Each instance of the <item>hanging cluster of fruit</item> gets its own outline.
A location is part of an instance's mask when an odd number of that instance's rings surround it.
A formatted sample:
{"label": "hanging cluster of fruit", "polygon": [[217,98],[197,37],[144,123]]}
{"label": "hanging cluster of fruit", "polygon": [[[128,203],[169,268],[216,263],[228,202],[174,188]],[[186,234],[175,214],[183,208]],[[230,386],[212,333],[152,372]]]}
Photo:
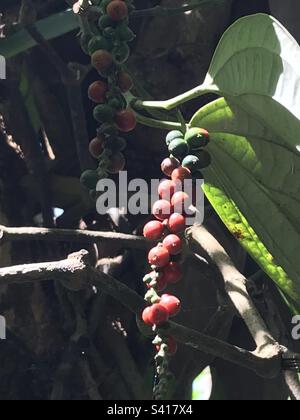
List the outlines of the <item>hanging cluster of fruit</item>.
{"label": "hanging cluster of fruit", "polygon": [[144,281],[149,289],[146,294],[145,299],[149,304],[143,312],[142,317],[145,324],[152,326],[157,335],[153,342],[157,349],[156,361],[159,380],[154,389],[154,396],[158,398],[165,393],[170,377],[168,366],[168,358],[177,352],[177,344],[175,339],[169,336],[159,327],[178,314],[181,308],[181,303],[178,298],[170,294],[159,295],[168,285],[178,283],[182,277],[181,265],[183,246],[183,233],[186,227],[186,211],[193,199],[182,189],[184,180],[202,176],[200,170],[209,165],[211,161],[210,154],[202,149],[209,143],[209,134],[206,130],[198,128],[191,128],[184,134],[179,131],[171,131],[165,139],[171,156],[163,161],[161,167],[162,171],[169,179],[165,179],[159,184],[158,193],[160,198],[153,206],[152,212],[156,220],[150,221],[145,225],[143,234],[147,239],[160,242],[149,252],[148,259],[152,271],[144,277]]}
{"label": "hanging cluster of fruit", "polygon": [[135,113],[128,107],[124,94],[133,87],[133,81],[124,66],[129,57],[130,52],[128,44],[135,36],[128,25],[129,19],[129,14],[134,8],[132,0],[100,0],[98,5],[101,15],[96,28],[91,29],[95,32],[88,38],[87,51],[91,56],[91,64],[99,73],[99,79],[90,85],[88,91],[88,96],[96,105],[93,112],[95,120],[100,123],[96,137],[90,142],[89,149],[92,156],[99,160],[98,170],[86,170],[81,177],[82,185],[91,190],[95,190],[98,181],[110,174],[115,174],[124,169],[126,161],[123,152],[126,147],[126,140],[119,134],[131,132],[136,126]]}

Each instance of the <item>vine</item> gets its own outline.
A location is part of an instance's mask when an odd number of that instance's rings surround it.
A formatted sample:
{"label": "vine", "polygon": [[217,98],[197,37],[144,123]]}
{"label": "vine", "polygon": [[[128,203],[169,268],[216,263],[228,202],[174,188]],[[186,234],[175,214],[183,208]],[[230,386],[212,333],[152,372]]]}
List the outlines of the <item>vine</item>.
{"label": "vine", "polygon": [[[89,148],[90,154],[99,161],[97,170],[91,169],[84,171],[81,177],[81,183],[93,193],[99,180],[106,177],[110,174],[115,174],[124,169],[126,162],[123,152],[126,147],[126,141],[119,133],[127,133],[133,130],[137,123],[135,114],[128,106],[124,94],[134,86],[131,77],[125,69],[125,64],[131,54],[128,44],[136,37],[128,26],[129,20],[129,15],[134,9],[132,0],[102,0],[93,2],[95,6],[98,6],[99,18],[97,23],[88,21],[88,25],[82,25],[82,31],[81,44],[85,52],[91,56],[91,64],[98,71],[100,78],[90,85],[88,91],[88,97],[96,105],[93,111],[94,118],[100,125],[97,130],[97,135],[90,143]],[[78,13],[88,10],[89,4],[82,2],[76,7]]]}
{"label": "vine", "polygon": [[153,342],[157,351],[155,358],[157,373],[157,381],[153,393],[155,399],[165,399],[167,394],[172,376],[169,371],[169,358],[177,352],[177,344],[174,338],[165,333],[163,326],[169,318],[177,315],[181,308],[181,303],[178,298],[170,294],[159,295],[168,285],[178,283],[183,277],[181,265],[184,259],[184,242],[183,233],[186,228],[186,217],[193,202],[193,198],[182,189],[186,179],[202,177],[200,170],[210,164],[210,154],[202,149],[209,143],[209,134],[206,130],[199,128],[191,128],[184,133],[178,130],[170,131],[165,139],[170,155],[161,164],[162,173],[167,177],[172,179],[163,179],[158,188],[159,200],[153,204],[152,213],[156,219],[145,224],[143,235],[149,240],[160,241],[158,245],[149,251],[148,260],[152,271],[144,277],[144,281],[148,288],[145,299],[150,305],[143,311],[142,318],[145,323],[153,327],[156,336]]}
{"label": "vine", "polygon": [[[158,188],[159,200],[154,203],[152,212],[155,219],[145,225],[143,233],[146,240],[159,242],[148,254],[148,260],[151,270],[143,279],[147,289],[145,299],[148,303],[142,314],[142,319],[146,325],[150,326],[155,334],[153,342],[157,353],[155,357],[157,378],[153,391],[154,400],[166,399],[172,379],[169,367],[169,360],[177,351],[177,341],[163,329],[169,318],[175,317],[180,312],[181,302],[177,297],[167,293],[161,294],[169,285],[178,283],[183,277],[181,265],[184,260],[184,232],[186,228],[186,216],[195,213],[193,192],[188,195],[184,190],[185,180],[193,180],[204,177],[200,171],[211,163],[210,154],[202,149],[209,143],[209,134],[205,129],[188,127],[180,110],[176,110],[177,122],[156,120],[138,113],[138,109],[147,110],[149,103],[136,100],[129,92],[133,86],[133,81],[123,66],[130,54],[128,43],[135,37],[128,25],[128,15],[134,8],[131,0],[103,0],[97,3],[100,14],[96,29],[92,23],[88,27],[83,24],[82,46],[90,54],[92,66],[99,72],[101,79],[92,83],[88,90],[88,96],[96,105],[93,112],[94,118],[101,124],[97,131],[97,136],[90,142],[89,149],[91,155],[99,161],[97,170],[86,170],[81,177],[82,184],[90,190],[95,190],[98,180],[112,174],[117,173],[125,168],[125,159],[123,153],[127,142],[119,136],[119,132],[128,132],[134,129],[137,122],[157,128],[172,129],[166,136],[166,143],[170,156],[161,163],[161,170],[167,178],[162,180]],[[128,107],[129,102],[135,110]]]}

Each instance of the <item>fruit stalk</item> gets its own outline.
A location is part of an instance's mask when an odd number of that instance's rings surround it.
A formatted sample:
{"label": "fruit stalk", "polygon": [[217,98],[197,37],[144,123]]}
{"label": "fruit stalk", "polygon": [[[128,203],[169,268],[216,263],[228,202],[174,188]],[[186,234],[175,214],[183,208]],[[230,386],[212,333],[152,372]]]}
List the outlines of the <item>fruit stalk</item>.
{"label": "fruit stalk", "polygon": [[187,102],[209,93],[215,92],[219,92],[219,90],[216,86],[210,85],[202,84],[182,94],[168,100],[162,101],[145,101],[137,99],[133,100],[131,105],[134,109],[138,110],[157,109],[170,110],[174,109]]}

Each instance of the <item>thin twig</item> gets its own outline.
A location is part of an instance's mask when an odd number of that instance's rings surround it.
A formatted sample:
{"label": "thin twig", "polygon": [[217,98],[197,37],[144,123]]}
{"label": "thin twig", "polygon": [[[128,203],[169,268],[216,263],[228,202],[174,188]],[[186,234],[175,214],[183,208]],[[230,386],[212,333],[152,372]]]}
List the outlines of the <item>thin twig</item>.
{"label": "thin twig", "polygon": [[[61,280],[65,286],[72,290],[79,290],[89,285],[98,287],[105,293],[110,295],[120,302],[131,311],[140,317],[142,311],[146,304],[142,297],[122,283],[110,276],[96,270],[89,265],[88,256],[88,252],[84,250],[71,255],[65,260],[56,262],[26,265],[0,269],[0,285],[8,285],[14,283],[22,283],[30,281],[43,281],[53,279]],[[203,352],[253,370],[260,376],[271,378],[276,376],[281,372],[282,366],[282,349],[278,346],[269,347],[269,351],[260,353],[256,352],[250,352],[240,348],[172,322],[166,324],[165,329],[179,341],[193,348]]]}
{"label": "thin twig", "polygon": [[83,230],[59,229],[38,228],[32,227],[22,227],[20,228],[0,226],[0,241],[47,241],[70,242],[86,243],[103,242],[113,242],[125,248],[127,247],[133,249],[146,249],[153,245],[153,242],[147,240],[143,237],[132,235],[113,232],[106,232]]}

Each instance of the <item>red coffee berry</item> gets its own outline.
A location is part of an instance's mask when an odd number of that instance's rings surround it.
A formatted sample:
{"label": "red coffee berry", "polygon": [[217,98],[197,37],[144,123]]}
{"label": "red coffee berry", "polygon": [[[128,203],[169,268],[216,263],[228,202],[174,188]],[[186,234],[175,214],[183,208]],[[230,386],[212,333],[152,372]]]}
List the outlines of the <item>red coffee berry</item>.
{"label": "red coffee berry", "polygon": [[150,320],[151,308],[151,306],[145,308],[142,314],[142,318],[145,324],[150,325],[152,325],[152,322]]}
{"label": "red coffee berry", "polygon": [[104,82],[99,80],[91,84],[88,89],[88,95],[89,99],[96,103],[104,103],[106,99],[106,94],[108,91],[108,85]]}
{"label": "red coffee berry", "polygon": [[114,21],[120,21],[124,19],[128,16],[128,10],[127,6],[125,2],[120,0],[112,0],[108,5],[106,9],[106,11],[109,17]]}
{"label": "red coffee berry", "polygon": [[92,156],[97,159],[102,153],[104,149],[104,139],[102,138],[97,137],[92,140],[91,141],[89,145],[89,151]]}
{"label": "red coffee berry", "polygon": [[123,132],[129,132],[135,129],[137,122],[135,113],[131,110],[128,109],[117,112],[115,116],[115,122],[119,130]]}
{"label": "red coffee berry", "polygon": [[151,306],[151,311],[149,311],[149,315],[148,318],[152,325],[160,325],[164,323],[168,320],[168,313],[164,306],[163,306],[159,304],[155,304]]}
{"label": "red coffee berry", "polygon": [[163,241],[163,246],[168,250],[170,255],[178,255],[182,250],[182,241],[177,235],[173,234],[167,236],[166,237]]}
{"label": "red coffee berry", "polygon": [[117,79],[117,83],[122,92],[124,92],[124,93],[132,89],[133,85],[133,81],[130,75],[126,72],[123,71],[119,73]]}
{"label": "red coffee berry", "polygon": [[92,54],[91,58],[91,62],[94,68],[98,70],[98,71],[102,71],[106,70],[111,66],[113,62],[113,58],[111,54],[108,51],[104,50],[97,50]]}
{"label": "red coffee berry", "polygon": [[169,218],[172,213],[172,207],[170,203],[166,200],[158,200],[158,201],[154,203],[152,211],[153,215],[159,220],[161,220],[161,221]]}
{"label": "red coffee berry", "polygon": [[158,267],[163,267],[167,266],[170,260],[170,255],[167,249],[160,245],[154,248],[149,252],[148,257],[149,264]]}
{"label": "red coffee berry", "polygon": [[165,266],[162,272],[164,276],[167,283],[174,284],[178,283],[181,279],[183,275],[182,270],[180,264],[179,264],[175,262],[171,262],[166,266]]}
{"label": "red coffee berry", "polygon": [[185,217],[181,214],[177,213],[175,213],[171,215],[168,221],[168,229],[173,233],[180,233],[184,231],[186,227],[186,221]]}
{"label": "red coffee berry", "polygon": [[123,170],[125,168],[126,162],[124,155],[120,152],[119,152],[117,153],[116,153],[110,157],[110,162],[107,168],[107,172],[111,174],[116,174]]}
{"label": "red coffee berry", "polygon": [[176,297],[170,294],[164,294],[161,296],[160,305],[164,306],[167,311],[169,316],[171,317],[175,316],[179,313],[181,308],[181,304],[180,300]]}
{"label": "red coffee berry", "polygon": [[164,225],[159,221],[154,221],[156,220],[148,222],[146,225],[145,225],[143,233],[144,237],[145,237],[150,240],[157,240],[161,238],[164,230]]}
{"label": "red coffee berry", "polygon": [[175,211],[175,212],[179,213],[184,214],[187,212],[189,206],[192,204],[190,198],[186,193],[182,191],[177,191],[173,196],[171,200],[171,203]]}
{"label": "red coffee berry", "polygon": [[[178,349],[178,345],[176,340],[172,337],[168,337],[166,345],[167,343],[168,348],[167,352],[170,356],[175,355]],[[156,349],[158,353],[159,352],[161,347],[160,345],[156,345]]]}
{"label": "red coffee berry", "polygon": [[186,179],[190,179],[191,177],[191,172],[189,169],[182,167],[178,167],[172,172],[171,177],[173,181],[179,181],[183,182]]}
{"label": "red coffee berry", "polygon": [[167,158],[162,162],[161,167],[162,172],[167,176],[171,176],[173,171],[180,166],[180,161],[173,157],[169,158]]}
{"label": "red coffee berry", "polygon": [[163,199],[170,201],[176,190],[176,184],[174,181],[168,180],[163,180],[159,185],[158,190],[159,196]]}

